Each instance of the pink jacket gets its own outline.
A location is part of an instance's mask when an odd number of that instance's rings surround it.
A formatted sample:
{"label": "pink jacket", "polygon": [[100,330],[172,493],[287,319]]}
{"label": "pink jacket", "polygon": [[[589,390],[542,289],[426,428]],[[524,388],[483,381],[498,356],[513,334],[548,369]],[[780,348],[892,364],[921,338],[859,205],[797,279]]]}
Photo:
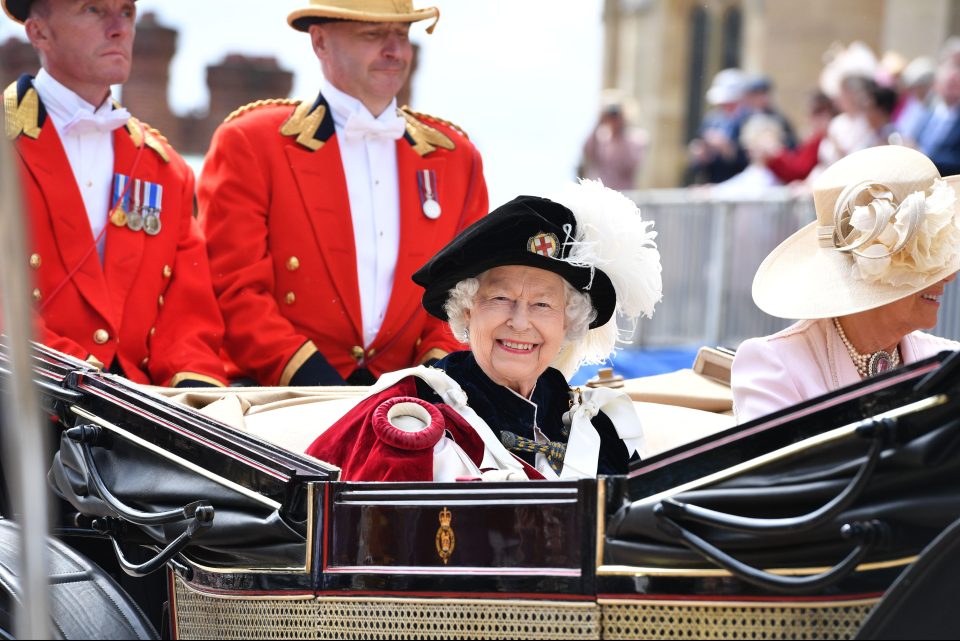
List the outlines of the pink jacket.
{"label": "pink jacket", "polygon": [[[859,376],[849,355],[830,319],[801,321],[773,335],[749,339],[739,347],[732,366],[731,383],[734,401],[734,411],[738,422],[742,423],[860,381]],[[911,363],[934,355],[941,351],[960,349],[960,343],[921,332],[914,332],[905,336],[900,343],[900,352],[904,363]]]}

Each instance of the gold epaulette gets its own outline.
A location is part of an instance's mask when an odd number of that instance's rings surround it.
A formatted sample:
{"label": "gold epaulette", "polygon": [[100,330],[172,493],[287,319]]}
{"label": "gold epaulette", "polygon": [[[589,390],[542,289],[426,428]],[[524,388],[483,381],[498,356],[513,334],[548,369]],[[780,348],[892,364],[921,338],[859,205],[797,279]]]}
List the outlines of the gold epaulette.
{"label": "gold epaulette", "polygon": [[432,115],[414,111],[409,106],[405,105],[400,109],[403,111],[418,119],[424,119],[433,121],[450,127],[469,140],[469,135],[458,125],[452,122]]}
{"label": "gold epaulette", "polygon": [[245,114],[262,107],[273,105],[298,105],[301,100],[289,99],[266,99],[255,101],[240,107],[232,112],[225,118],[224,122],[229,122]]}
{"label": "gold epaulette", "polygon": [[166,162],[170,162],[169,154],[166,148],[169,144],[167,138],[161,134],[158,130],[143,122],[131,116],[128,122],[126,128],[135,146],[139,147],[144,144],[155,152]]}
{"label": "gold epaulette", "polygon": [[18,91],[17,82],[13,82],[3,92],[4,104],[5,134],[9,140],[14,140],[22,134],[35,140],[40,136],[39,118],[40,102],[37,92],[31,87],[25,94],[22,100],[18,100]]}
{"label": "gold epaulette", "polygon": [[147,123],[143,123],[148,133],[152,135],[164,143],[170,145],[168,138],[155,128]]}
{"label": "gold epaulette", "polygon": [[432,127],[425,122],[426,117],[411,111],[406,108],[402,108],[398,110],[406,121],[406,131],[409,137],[413,142],[413,150],[421,156],[434,152],[437,148],[441,148],[452,151],[457,147],[452,139],[441,131]]}

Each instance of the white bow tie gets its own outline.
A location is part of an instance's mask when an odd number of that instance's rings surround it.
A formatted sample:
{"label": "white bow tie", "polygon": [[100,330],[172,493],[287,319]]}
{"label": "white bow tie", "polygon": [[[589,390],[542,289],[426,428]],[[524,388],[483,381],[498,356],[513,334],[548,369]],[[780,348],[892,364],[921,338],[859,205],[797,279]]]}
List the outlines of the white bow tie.
{"label": "white bow tie", "polygon": [[131,116],[125,108],[104,110],[100,112],[79,111],[64,127],[63,134],[79,136],[96,132],[111,132],[125,125]]}
{"label": "white bow tie", "polygon": [[349,116],[344,126],[344,136],[349,141],[372,140],[397,140],[403,136],[406,128],[405,120],[395,113],[384,116],[382,120],[375,119],[368,113],[362,110],[353,113]]}

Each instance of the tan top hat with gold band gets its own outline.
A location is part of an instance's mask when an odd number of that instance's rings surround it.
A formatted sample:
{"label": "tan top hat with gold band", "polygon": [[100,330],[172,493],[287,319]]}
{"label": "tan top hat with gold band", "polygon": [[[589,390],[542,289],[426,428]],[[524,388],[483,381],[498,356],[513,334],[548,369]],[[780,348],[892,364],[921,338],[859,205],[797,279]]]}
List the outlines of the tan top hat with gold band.
{"label": "tan top hat with gold band", "polygon": [[790,319],[815,319],[842,316],[880,307],[925,289],[960,270],[960,205],[957,201],[960,176],[941,178],[934,164],[923,154],[910,148],[892,145],[866,149],[848,155],[825,170],[813,185],[817,220],[782,242],[761,264],[753,282],[753,298],[760,309],[774,316]]}
{"label": "tan top hat with gold band", "polygon": [[288,17],[288,24],[299,31],[307,31],[313,19],[334,19],[369,22],[401,22],[410,23],[432,18],[433,22],[426,30],[431,34],[439,18],[439,8],[414,9],[412,0],[310,0],[309,6],[292,12]]}
{"label": "tan top hat with gold band", "polygon": [[33,0],[1,0],[4,11],[10,18],[19,23],[24,23],[29,16],[29,11]]}

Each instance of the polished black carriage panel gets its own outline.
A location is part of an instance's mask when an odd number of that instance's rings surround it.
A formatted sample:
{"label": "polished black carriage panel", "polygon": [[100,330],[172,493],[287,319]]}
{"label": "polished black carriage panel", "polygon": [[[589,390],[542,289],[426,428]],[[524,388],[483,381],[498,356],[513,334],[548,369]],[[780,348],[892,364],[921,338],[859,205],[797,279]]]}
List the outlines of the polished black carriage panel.
{"label": "polished black carriage panel", "polygon": [[[313,485],[336,478],[338,470],[314,459],[279,448],[209,418],[192,409],[170,401],[122,378],[102,373],[73,358],[36,345],[33,363],[44,406],[51,419],[51,436],[60,442],[48,476],[54,489],[76,512],[78,516],[64,515],[65,523],[77,525],[64,533],[109,535],[120,547],[126,543],[159,545],[167,553],[127,571],[147,574],[180,555],[215,568],[297,568],[305,572],[312,559],[310,545],[315,537]],[[4,355],[0,350],[0,382],[6,374]]]}
{"label": "polished black carriage panel", "polygon": [[78,361],[39,346],[36,360],[39,377],[63,388],[80,394],[74,403],[60,403],[60,418],[67,425],[83,422],[84,412],[92,413],[105,421],[117,423],[130,433],[215,473],[231,479],[274,499],[283,498],[282,486],[293,477],[305,480],[328,480],[337,478],[336,468],[289,451],[226,426],[187,407],[152,393],[124,378],[102,373],[88,366],[77,368]]}
{"label": "polished black carriage panel", "polygon": [[[574,629],[581,638],[699,636],[706,634],[773,636],[852,636],[886,590],[946,524],[960,514],[960,416],[958,358],[941,355],[642,461],[626,476],[564,482],[342,483],[334,467],[264,442],[63,355],[37,347],[34,367],[53,432],[62,433],[49,475],[54,487],[81,516],[80,525],[113,539],[122,555],[138,544],[173,551],[152,563],[167,568],[176,632],[183,635],[216,636],[237,620],[253,634],[271,615],[332,637],[369,632],[376,616],[383,630],[419,634],[428,619],[440,636],[467,615],[477,631],[517,637],[531,621],[545,622],[544,637]],[[770,630],[754,624],[778,621]],[[0,351],[0,385],[5,375]]]}
{"label": "polished black carriage panel", "polygon": [[598,590],[605,594],[702,597],[710,594],[727,598],[841,600],[876,599],[936,536],[960,515],[960,354],[943,355],[737,428],[638,465],[629,479],[611,479],[603,487],[604,534],[599,551]]}
{"label": "polished black carriage panel", "polygon": [[459,592],[587,593],[592,585],[595,542],[595,480],[569,482],[361,483],[335,484],[329,499],[323,589],[436,590]]}
{"label": "polished black carriage panel", "polygon": [[[773,452],[834,429],[902,407],[926,397],[931,392],[914,389],[917,384],[938,372],[941,364],[954,353],[943,352],[938,355],[897,369],[740,425],[635,463],[628,474],[630,495],[637,498],[656,494],[734,467],[746,461],[766,453]],[[956,381],[960,381],[955,361],[950,368]]]}

